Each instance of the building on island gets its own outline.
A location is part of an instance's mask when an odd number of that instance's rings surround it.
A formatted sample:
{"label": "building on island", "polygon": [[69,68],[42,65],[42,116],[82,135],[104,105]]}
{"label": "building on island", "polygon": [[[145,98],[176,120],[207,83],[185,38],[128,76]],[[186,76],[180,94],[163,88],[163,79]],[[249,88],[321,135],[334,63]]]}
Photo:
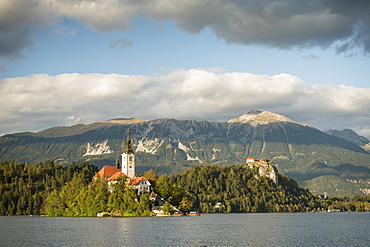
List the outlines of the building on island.
{"label": "building on island", "polygon": [[[185,214],[164,199],[159,195],[152,191],[150,195],[149,194],[149,199],[152,203],[152,212],[157,216],[182,216]],[[166,214],[164,211],[165,204],[168,204],[171,210],[170,214]]]}
{"label": "building on island", "polygon": [[133,186],[138,195],[145,194],[149,194],[151,186],[150,182],[144,177],[136,177],[136,172],[135,155],[132,146],[130,134],[130,130],[128,129],[125,147],[121,155],[122,159],[122,168],[118,158],[115,166],[104,166],[94,177],[94,179],[101,177],[105,178],[107,180],[109,189],[111,192],[111,185],[114,184],[119,177],[126,177],[128,185]]}
{"label": "building on island", "polygon": [[276,166],[272,165],[273,162],[267,159],[256,159],[249,157],[246,160],[246,165],[252,169],[256,167],[258,167],[258,170],[259,176],[265,176],[271,180],[277,185],[278,185],[278,170]]}

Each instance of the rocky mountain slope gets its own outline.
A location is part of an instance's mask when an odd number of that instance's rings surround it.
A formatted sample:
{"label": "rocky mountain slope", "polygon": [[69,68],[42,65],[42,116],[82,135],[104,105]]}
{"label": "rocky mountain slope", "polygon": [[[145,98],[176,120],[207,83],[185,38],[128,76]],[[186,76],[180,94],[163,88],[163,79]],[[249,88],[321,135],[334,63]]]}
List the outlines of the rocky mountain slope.
{"label": "rocky mountain slope", "polygon": [[[226,122],[200,122],[188,120],[182,121],[171,119],[159,119],[148,121],[137,119],[118,119],[86,125],[77,125],[69,127],[58,127],[45,130],[38,133],[18,133],[0,137],[0,160],[15,160],[19,162],[27,162],[31,164],[49,159],[58,162],[68,164],[72,161],[87,161],[99,166],[112,165],[122,152],[128,126],[131,133],[138,164],[138,172],[142,173],[151,168],[159,169],[160,173],[174,173],[188,169],[193,164],[211,164],[230,165],[244,163],[247,157],[252,157],[257,159],[264,158],[272,160],[281,172],[296,179],[299,183],[303,184],[315,193],[322,193],[326,191],[331,195],[370,193],[370,154],[362,148],[341,138],[324,133],[310,126],[297,123],[281,115],[265,111],[252,111],[244,115]],[[345,185],[338,188],[338,178]]]}
{"label": "rocky mountain slope", "polygon": [[358,135],[356,132],[350,129],[346,129],[342,130],[333,130],[325,131],[325,133],[342,138],[359,146],[365,149],[365,150],[370,151],[370,142],[366,137]]}

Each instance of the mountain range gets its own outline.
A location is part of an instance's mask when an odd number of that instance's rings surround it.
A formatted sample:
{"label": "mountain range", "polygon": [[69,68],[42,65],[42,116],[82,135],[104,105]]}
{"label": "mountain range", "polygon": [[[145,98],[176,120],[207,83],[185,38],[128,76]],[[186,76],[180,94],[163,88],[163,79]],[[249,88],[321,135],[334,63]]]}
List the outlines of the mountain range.
{"label": "mountain range", "polygon": [[136,118],[126,119],[115,119],[86,125],[80,124],[68,127],[55,127],[35,133],[30,132],[11,134],[0,137],[0,160],[13,160],[32,164],[48,160],[64,164],[86,161],[98,166],[113,165],[122,152],[128,128],[130,128],[131,137],[137,158],[137,172],[141,173],[150,169],[158,169],[160,173],[167,173],[171,174],[187,170],[190,166],[198,164],[212,164],[229,165],[245,163],[247,157],[258,159],[268,159],[274,162],[280,172],[293,178],[302,186],[309,188],[311,192],[321,194],[325,192],[332,196],[362,194],[370,194],[370,153],[364,149],[366,141],[354,132],[346,136],[340,135],[341,131],[330,131],[325,133],[311,126],[298,123],[284,116],[266,111],[258,111],[254,110],[237,118],[232,119],[227,122],[215,122],[171,119],[158,119],[148,121]]}

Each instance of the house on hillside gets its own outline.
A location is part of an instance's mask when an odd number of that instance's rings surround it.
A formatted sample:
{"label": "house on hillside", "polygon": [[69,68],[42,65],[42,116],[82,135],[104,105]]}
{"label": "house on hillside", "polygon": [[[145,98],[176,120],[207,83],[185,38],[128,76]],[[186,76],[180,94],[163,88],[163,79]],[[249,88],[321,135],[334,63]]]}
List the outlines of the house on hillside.
{"label": "house on hillside", "polygon": [[214,207],[215,207],[216,212],[222,212],[224,209],[224,207],[222,203],[221,202],[217,202]]}
{"label": "house on hillside", "polygon": [[116,182],[118,178],[122,177],[126,177],[127,184],[134,188],[138,195],[145,194],[150,194],[151,183],[144,177],[136,177],[135,155],[133,151],[132,146],[130,135],[130,130],[128,130],[125,148],[121,156],[122,158],[122,168],[118,159],[115,166],[104,166],[94,177],[94,179],[101,177],[105,178],[107,181],[109,190],[112,191],[112,185]]}
{"label": "house on hillside", "polygon": [[[164,199],[160,196],[154,192],[152,191],[150,195],[149,194],[149,198],[152,203],[152,212],[157,216],[182,216],[183,214],[183,212],[182,212]],[[168,204],[171,209],[170,215],[165,214],[164,210],[165,204]]]}

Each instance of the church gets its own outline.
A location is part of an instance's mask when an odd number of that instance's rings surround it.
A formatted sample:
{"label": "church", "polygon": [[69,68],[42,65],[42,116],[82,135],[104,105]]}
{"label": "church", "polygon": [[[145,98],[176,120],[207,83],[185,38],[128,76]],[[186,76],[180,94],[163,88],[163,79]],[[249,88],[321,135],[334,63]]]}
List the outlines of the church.
{"label": "church", "polygon": [[127,178],[127,183],[134,188],[138,195],[145,194],[149,194],[151,185],[149,181],[144,177],[136,177],[136,172],[135,155],[133,150],[132,145],[130,134],[130,129],[128,129],[125,147],[121,155],[122,161],[122,168],[118,158],[115,166],[104,166],[94,177],[94,179],[101,177],[105,178],[107,180],[109,189],[111,192],[111,185],[115,183],[118,178],[123,176]]}

